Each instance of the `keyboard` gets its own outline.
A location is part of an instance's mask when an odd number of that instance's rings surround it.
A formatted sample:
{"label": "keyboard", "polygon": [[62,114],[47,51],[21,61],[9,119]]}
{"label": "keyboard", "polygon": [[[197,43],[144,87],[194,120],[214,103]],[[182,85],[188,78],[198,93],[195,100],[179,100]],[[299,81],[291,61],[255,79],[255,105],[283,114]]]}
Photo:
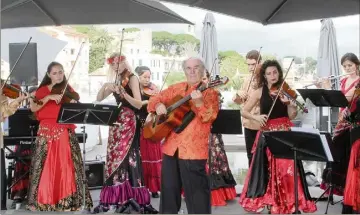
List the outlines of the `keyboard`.
{"label": "keyboard", "polygon": [[[4,136],[4,146],[11,146],[27,144],[31,144],[36,138],[36,136],[33,137],[29,136],[16,137],[12,136]],[[83,134],[81,133],[76,133],[76,136],[80,144],[84,142],[83,138]],[[85,132],[85,142],[87,138],[87,135]]]}

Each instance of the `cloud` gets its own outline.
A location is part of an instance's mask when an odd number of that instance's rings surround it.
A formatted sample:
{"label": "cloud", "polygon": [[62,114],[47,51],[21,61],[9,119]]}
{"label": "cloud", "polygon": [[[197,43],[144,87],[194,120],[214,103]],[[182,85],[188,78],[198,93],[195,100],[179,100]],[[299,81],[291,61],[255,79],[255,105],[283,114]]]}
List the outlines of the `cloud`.
{"label": "cloud", "polygon": [[[317,54],[321,24],[319,20],[306,21],[265,26],[254,22],[217,13],[213,13],[216,21],[215,23],[218,35],[218,44],[219,50],[235,50],[241,53],[246,52],[251,49],[258,49],[261,45],[263,53],[276,54],[279,56],[294,55],[301,57],[311,56],[316,58]],[[340,56],[347,52],[353,52],[358,55],[359,53],[359,15],[336,18],[333,19],[337,34],[337,39]],[[167,7],[195,24],[195,34],[199,39],[201,32],[203,19],[208,11],[191,7],[169,3],[164,3]],[[174,33],[183,33],[188,25],[182,24],[144,24],[142,25],[120,25],[123,27],[130,27],[149,28],[155,31],[160,31],[164,30]]]}

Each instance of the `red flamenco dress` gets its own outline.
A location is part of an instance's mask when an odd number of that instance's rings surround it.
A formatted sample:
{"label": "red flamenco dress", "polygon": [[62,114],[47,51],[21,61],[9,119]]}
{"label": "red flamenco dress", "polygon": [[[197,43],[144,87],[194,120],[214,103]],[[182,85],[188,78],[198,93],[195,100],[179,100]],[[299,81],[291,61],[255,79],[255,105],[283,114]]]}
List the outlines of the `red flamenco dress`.
{"label": "red flamenco dress", "polygon": [[222,134],[211,134],[212,141],[210,147],[210,162],[209,159],[206,168],[207,172],[210,176],[211,194],[211,206],[225,206],[227,205],[226,201],[234,200],[236,197],[236,189],[235,191],[236,182],[229,167],[228,161],[224,147],[224,143],[222,139]]}
{"label": "red flamenco dress", "polygon": [[[156,198],[158,197],[158,193],[161,189],[161,167],[162,163],[161,142],[159,141],[154,141],[144,138],[143,133],[141,127],[140,144],[140,150],[144,180],[144,184],[149,190],[152,194],[152,196]],[[147,109],[147,105],[144,105],[140,110],[138,115],[141,123],[142,128],[148,114]],[[142,95],[142,100],[144,101],[149,100],[149,96]]]}
{"label": "red flamenco dress", "polygon": [[[106,179],[100,194],[100,204],[94,209],[94,213],[110,212],[123,213],[149,213],[153,214],[158,213],[151,205],[151,198],[148,190],[146,186],[144,186],[144,182],[140,152],[140,122],[137,117],[135,108],[126,100],[115,93],[112,93],[116,100],[117,104],[121,103],[120,112],[116,122],[119,124],[109,127],[109,134],[107,146],[106,166],[105,175]],[[124,88],[127,94],[133,96],[131,89],[128,84]]]}
{"label": "red flamenco dress", "polygon": [[[60,108],[60,104],[56,104],[54,101],[50,100],[36,113],[36,115],[40,123],[32,158],[29,179],[28,202],[27,209],[34,211],[72,211],[79,210],[82,205],[83,195],[82,191],[83,187],[83,162],[78,141],[75,135],[75,125],[58,124],[56,121]],[[38,89],[35,95],[37,99],[42,99],[51,93],[47,86],[43,86]],[[92,206],[92,201],[87,185],[86,187],[86,208],[90,209]]]}
{"label": "red flamenco dress", "polygon": [[349,214],[351,213],[358,214],[360,213],[360,99],[357,99],[356,104],[354,101],[350,116],[351,117],[347,118],[351,126],[350,137],[352,145],[351,150],[350,158],[347,174],[345,187],[344,194],[344,198],[343,209],[342,213]]}
{"label": "red flamenco dress", "polygon": [[[295,212],[294,185],[294,174],[293,169],[295,164],[293,160],[274,158],[270,151],[266,146],[266,142],[262,135],[262,131],[259,130],[252,150],[253,154],[251,165],[247,174],[242,192],[239,201],[239,203],[246,211],[256,213],[260,212],[268,205],[272,214],[290,214]],[[267,122],[266,126],[261,129],[264,131],[282,131],[289,130],[292,125],[287,113],[287,106],[279,100],[277,100]],[[307,188],[303,167],[300,161],[296,163],[299,169],[298,176],[298,189],[299,209],[306,213],[315,212],[317,209],[315,203],[312,201]],[[269,114],[273,102],[267,87],[263,87],[262,96],[260,100],[260,114]]]}
{"label": "red flamenco dress", "polygon": [[[335,195],[342,196],[344,195],[344,190],[346,182],[348,168],[350,155],[351,151],[350,138],[350,124],[343,120],[344,113],[345,109],[340,107],[339,119],[334,131],[333,138],[333,143],[332,147],[336,153],[334,156],[336,157],[336,162],[331,163],[331,172],[330,169],[330,165],[328,162],[323,172],[322,177],[322,182],[320,186],[321,189],[326,190],[331,182],[334,188],[333,192]],[[349,88],[345,88],[348,78],[341,79],[340,86],[341,90],[344,95],[353,88],[359,83],[360,79],[358,79],[350,84]],[[326,193],[329,194],[329,192]]]}

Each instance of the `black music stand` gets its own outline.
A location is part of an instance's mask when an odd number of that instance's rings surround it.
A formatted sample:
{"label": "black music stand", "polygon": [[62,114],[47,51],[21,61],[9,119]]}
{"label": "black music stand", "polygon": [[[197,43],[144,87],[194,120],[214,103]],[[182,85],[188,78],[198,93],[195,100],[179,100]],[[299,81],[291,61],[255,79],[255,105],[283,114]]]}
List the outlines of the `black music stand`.
{"label": "black music stand", "polygon": [[[57,121],[60,124],[83,124],[102,125],[113,126],[118,117],[120,110],[117,106],[112,105],[108,105],[87,103],[66,103],[61,106],[58,116]],[[87,212],[87,208],[85,208],[86,204],[86,199],[85,184],[87,183],[85,169],[85,153],[86,155],[85,146],[85,140],[86,136],[85,130],[85,126],[81,126],[84,140],[83,143],[83,178],[84,176],[83,183],[83,212]]]}
{"label": "black music stand", "polygon": [[[348,102],[345,96],[341,91],[337,90],[315,89],[297,89],[299,93],[300,93],[304,100],[308,99],[317,107],[343,107],[341,108],[347,107],[349,103]],[[331,177],[327,179],[331,181],[328,187],[324,192],[315,202],[319,201],[324,194],[330,190],[330,192],[327,205],[329,205],[330,197],[332,198],[333,196],[333,188],[332,181]],[[329,163],[328,172],[328,177],[331,176],[332,168],[331,162],[327,162]],[[329,112],[328,121],[328,128],[332,128],[331,127],[331,115]],[[333,206],[334,204],[335,203],[331,200]],[[328,131],[332,133],[331,129]]]}
{"label": "black music stand", "polygon": [[216,133],[223,134],[242,134],[242,130],[241,117],[240,110],[236,110],[224,109],[225,110],[220,110],[215,121],[213,123],[211,129],[211,133],[216,134]]}
{"label": "black music stand", "polygon": [[303,98],[304,100],[309,99],[315,106],[320,107],[345,107],[349,104],[346,98],[342,92],[337,90],[314,89],[297,89],[297,90]]}
{"label": "black music stand", "polygon": [[292,128],[292,131],[264,131],[262,135],[264,136],[267,145],[274,157],[277,158],[290,159],[294,160],[294,182],[295,186],[294,190],[295,200],[295,212],[296,214],[300,213],[298,207],[298,179],[297,160],[321,161],[322,162],[333,161],[333,157],[329,148],[327,140],[325,136],[318,133],[313,133],[309,132],[301,131],[301,128]]}
{"label": "black music stand", "polygon": [[[240,134],[244,133],[242,131],[241,117],[240,110],[236,110],[224,109],[225,110],[220,110],[215,121],[213,123],[211,128],[211,132],[209,138],[209,156],[208,160],[209,166],[209,174],[211,177],[211,147],[213,143],[213,140],[212,135],[215,134],[228,134],[233,135]],[[212,187],[211,183],[210,186]]]}

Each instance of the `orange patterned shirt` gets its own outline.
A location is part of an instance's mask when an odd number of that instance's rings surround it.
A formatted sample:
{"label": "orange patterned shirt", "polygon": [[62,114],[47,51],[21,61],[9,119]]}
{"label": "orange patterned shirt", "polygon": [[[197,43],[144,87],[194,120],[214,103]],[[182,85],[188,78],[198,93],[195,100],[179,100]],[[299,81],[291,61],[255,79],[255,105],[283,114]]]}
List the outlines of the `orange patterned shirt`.
{"label": "orange patterned shirt", "polygon": [[[165,140],[162,146],[162,152],[167,155],[173,156],[177,150],[180,159],[198,160],[199,159],[208,159],[208,141],[210,133],[210,130],[212,123],[216,118],[219,111],[219,96],[216,90],[209,88],[202,92],[204,103],[204,105],[200,107],[195,107],[191,110],[197,115],[194,118],[182,132],[178,134],[172,131],[169,136]],[[175,96],[180,95],[184,97],[190,94],[198,86],[196,85],[191,87],[185,82],[172,85],[155,96],[151,97],[148,104],[148,113],[154,113],[156,107],[159,103],[163,103],[167,107],[169,106],[171,101]]]}

